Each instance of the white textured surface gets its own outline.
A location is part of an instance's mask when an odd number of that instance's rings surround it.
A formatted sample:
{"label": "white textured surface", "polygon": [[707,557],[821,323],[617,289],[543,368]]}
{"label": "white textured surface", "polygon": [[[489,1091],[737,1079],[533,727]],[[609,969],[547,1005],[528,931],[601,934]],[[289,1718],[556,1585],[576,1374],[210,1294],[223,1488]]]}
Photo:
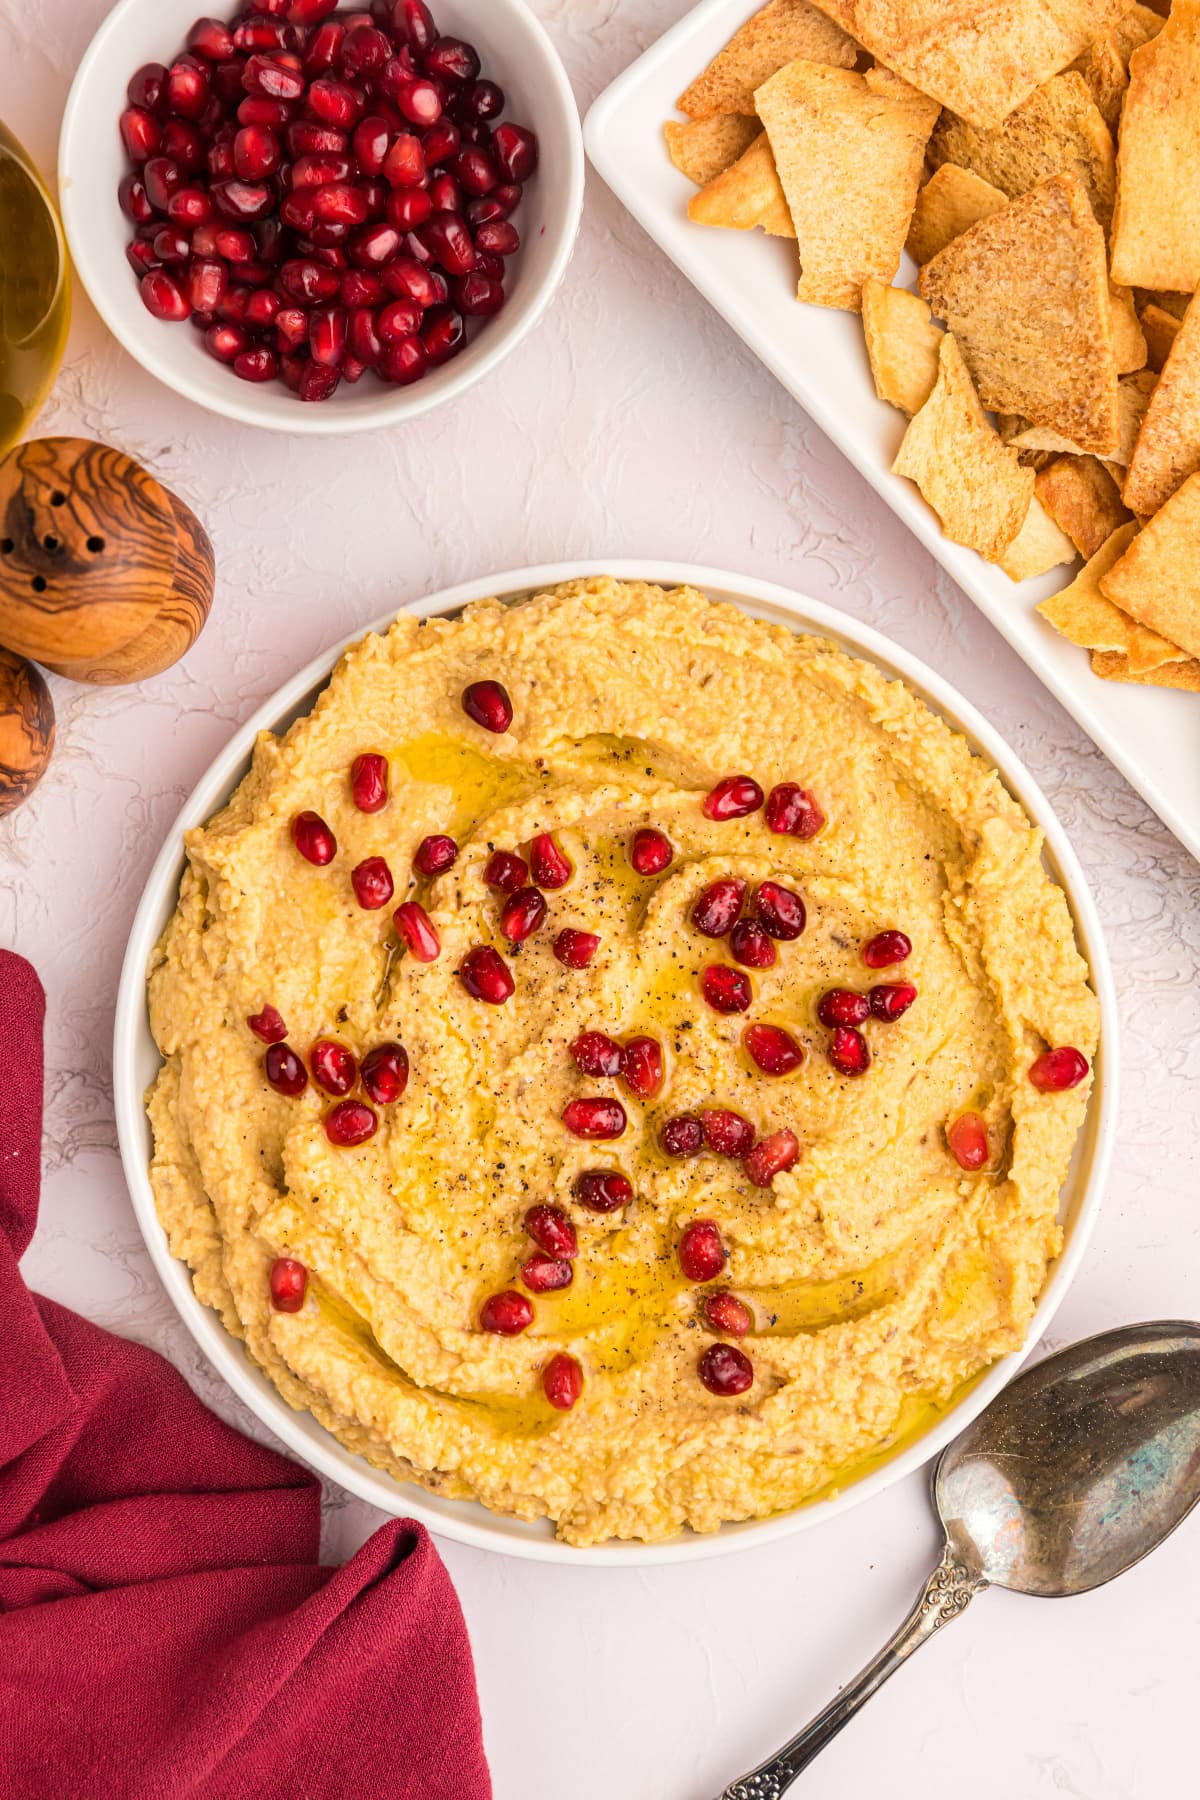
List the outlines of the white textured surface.
{"label": "white textured surface", "polygon": [[[113,998],[125,934],[152,857],[180,802],[235,725],[318,648],[405,597],[486,570],[569,556],[674,555],[785,581],[880,627],[942,670],[1005,732],[1056,804],[1098,895],[1122,997],[1125,1092],[1117,1165],[1088,1259],[1056,1322],[1055,1342],[1139,1317],[1200,1316],[1200,871],[917,545],[592,179],[581,244],[561,295],[538,332],[481,391],[399,435],[340,444],[281,441],[223,424],[172,398],[107,341],[81,298],[66,367],[39,429],[101,436],[139,457],[202,513],[216,541],[221,582],[212,624],[187,662],[140,690],[88,690],[54,682],[61,743],[35,801],[0,827],[0,939],[33,959],[49,988],[47,1166],[41,1230],[25,1266],[31,1282],[107,1326],[160,1348],[223,1415],[250,1423],[204,1364],[158,1288],[134,1225],[116,1157],[108,1077]],[[443,1545],[472,1630],[498,1800],[707,1800],[812,1712],[890,1631],[937,1550],[922,1481],[915,1479],[819,1532],[726,1561],[639,1573],[555,1570]],[[1148,1564],[1112,1588],[1064,1605],[985,1595],[891,1684],[802,1780],[806,1800],[881,1794],[936,1800],[1172,1800],[1195,1791],[1193,1714],[1200,1616],[1200,1527],[1193,1521]],[[0,114],[48,169],[68,80],[105,0],[0,0]],[[537,0],[584,104],[685,9],[683,0]],[[330,1494],[328,1554],[343,1557],[376,1523],[369,1508]]]}

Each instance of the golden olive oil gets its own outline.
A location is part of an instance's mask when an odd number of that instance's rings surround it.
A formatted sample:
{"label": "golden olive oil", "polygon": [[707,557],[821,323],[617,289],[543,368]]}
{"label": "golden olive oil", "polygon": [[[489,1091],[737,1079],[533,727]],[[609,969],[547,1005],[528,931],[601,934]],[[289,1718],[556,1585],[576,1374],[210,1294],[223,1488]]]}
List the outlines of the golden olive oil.
{"label": "golden olive oil", "polygon": [[51,201],[37,173],[16,140],[0,124],[0,455],[21,438],[49,392],[66,343],[70,312],[70,292],[66,253],[61,228]]}

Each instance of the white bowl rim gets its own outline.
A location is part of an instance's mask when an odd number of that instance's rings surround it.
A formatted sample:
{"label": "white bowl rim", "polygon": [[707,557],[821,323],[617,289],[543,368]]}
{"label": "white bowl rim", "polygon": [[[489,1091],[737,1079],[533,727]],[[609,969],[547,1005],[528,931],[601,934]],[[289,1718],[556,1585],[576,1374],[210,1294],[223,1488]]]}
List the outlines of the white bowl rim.
{"label": "white bowl rim", "polygon": [[[303,1462],[388,1515],[418,1518],[434,1533],[474,1547],[574,1567],[685,1562],[765,1546],[847,1511],[929,1462],[972,1421],[1019,1370],[1056,1313],[1085,1253],[1110,1165],[1116,1133],[1119,1065],[1117,1010],[1112,972],[1095,903],[1065,832],[1032,776],[992,726],[941,676],[876,630],[777,584],[704,566],[650,558],[568,560],[474,579],[395,608],[319,655],[257,708],[208,768],[176,818],[151,871],[133,922],[120,977],[114,1031],[114,1097],[119,1144],[135,1215],[158,1274],[185,1324],[210,1361],[253,1413]],[[571,1547],[551,1535],[547,1520],[532,1525],[491,1512],[476,1501],[445,1501],[414,1484],[400,1484],[339,1444],[310,1414],[293,1412],[211,1311],[195,1297],[189,1268],[172,1255],[157,1217],[148,1171],[146,1110],[137,1072],[139,1050],[152,1043],[146,1009],[146,973],[151,951],[174,905],[183,864],[182,832],[205,821],[223,803],[247,764],[257,733],[287,716],[328,678],[342,652],[370,631],[386,631],[401,610],[419,618],[449,613],[481,598],[513,599],[593,574],[715,591],[785,613],[796,630],[826,636],[905,680],[987,758],[1041,830],[1066,897],[1101,1010],[1101,1035],[1082,1147],[1090,1136],[1074,1222],[1043,1290],[1023,1346],[991,1365],[962,1399],[914,1442],[838,1493],[761,1520],[728,1523],[712,1534],[683,1533],[663,1542],[612,1541],[587,1548]]]}
{"label": "white bowl rim", "polygon": [[160,353],[156,340],[140,341],[128,321],[137,315],[111,300],[107,280],[98,270],[92,249],[95,225],[80,213],[79,191],[73,173],[78,155],[87,155],[81,124],[92,71],[127,17],[147,6],[149,0],[118,0],[93,35],[72,80],[60,127],[57,175],[59,211],[75,274],[106,328],[137,363],[170,390],[215,415],[262,429],[305,436],[332,437],[392,429],[457,398],[485,377],[533,330],[560,286],[575,247],[582,214],[586,169],[580,113],[566,71],[545,27],[524,0],[490,0],[518,15],[540,47],[566,130],[567,156],[564,230],[541,280],[542,286],[521,317],[503,314],[491,322],[486,344],[469,364],[452,364],[438,371],[436,380],[416,383],[389,395],[372,394],[370,406],[296,406],[278,414],[266,414],[255,405],[255,386],[230,378],[228,399],[219,402],[168,354]]}

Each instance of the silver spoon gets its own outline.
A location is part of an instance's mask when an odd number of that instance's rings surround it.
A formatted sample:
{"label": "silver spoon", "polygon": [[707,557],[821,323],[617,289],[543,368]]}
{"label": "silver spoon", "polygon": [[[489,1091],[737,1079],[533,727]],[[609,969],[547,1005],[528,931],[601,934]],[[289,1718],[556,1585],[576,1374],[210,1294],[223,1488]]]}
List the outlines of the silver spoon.
{"label": "silver spoon", "polygon": [[940,1456],[933,1474],[933,1497],[946,1534],[944,1553],[909,1615],[883,1649],[818,1716],[776,1754],[725,1789],[720,1800],[777,1800],[867,1700],[943,1623],[960,1615],[977,1593],[990,1585],[1050,1598],[1087,1592],[1126,1571],[1159,1545],[1200,1499],[1200,1324],[1168,1321],[1118,1328],[1067,1347],[1020,1374]]}

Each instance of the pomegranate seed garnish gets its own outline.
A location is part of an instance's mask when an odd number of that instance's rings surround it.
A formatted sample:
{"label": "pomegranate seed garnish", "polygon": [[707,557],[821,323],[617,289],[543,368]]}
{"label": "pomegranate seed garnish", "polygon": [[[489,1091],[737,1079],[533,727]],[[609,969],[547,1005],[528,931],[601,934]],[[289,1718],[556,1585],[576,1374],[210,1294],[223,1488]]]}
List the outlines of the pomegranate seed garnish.
{"label": "pomegranate seed garnish", "polygon": [[308,1074],[303,1063],[297,1054],[284,1043],[275,1043],[267,1050],[263,1064],[267,1081],[279,1093],[292,1098],[298,1097],[308,1085]]}
{"label": "pomegranate seed garnish", "polygon": [[357,1060],[347,1046],[334,1039],[320,1039],[313,1044],[310,1054],[310,1062],[314,1079],[329,1095],[342,1096],[349,1093],[358,1078]]}
{"label": "pomegranate seed garnish", "polygon": [[469,317],[494,316],[502,308],[506,297],[501,282],[479,271],[475,271],[453,283],[453,298],[460,313]]}
{"label": "pomegranate seed garnish", "polygon": [[306,27],[318,24],[336,10],[341,0],[289,0],[285,15],[290,23]]}
{"label": "pomegranate seed garnish", "polygon": [[627,1177],[617,1170],[589,1169],[576,1176],[572,1189],[575,1198],[587,1209],[600,1214],[606,1214],[626,1206],[633,1199],[633,1188]]}
{"label": "pomegranate seed garnish", "polygon": [[501,933],[510,943],[519,944],[525,941],[538,930],[545,920],[547,909],[545,898],[537,887],[530,886],[519,890],[507,900],[501,911],[499,925]]}
{"label": "pomegranate seed garnish", "polygon": [[733,927],[730,938],[730,951],[736,961],[749,967],[760,968],[770,967],[775,963],[777,956],[775,945],[764,924],[758,919],[740,919]]}
{"label": "pomegranate seed garnish", "polygon": [[1083,1054],[1073,1047],[1060,1047],[1045,1052],[1034,1061],[1029,1070],[1029,1079],[1038,1090],[1044,1092],[1062,1091],[1079,1085],[1087,1076],[1090,1066]]}
{"label": "pomegranate seed garnish", "polygon": [[547,1363],[542,1376],[543,1391],[549,1403],[558,1410],[570,1411],[581,1397],[583,1389],[583,1371],[577,1359],[565,1352],[558,1352]]}
{"label": "pomegranate seed garnish", "polygon": [[553,950],[556,957],[564,966],[575,969],[582,969],[590,963],[601,940],[597,935],[568,927],[561,930],[554,941]]}
{"label": "pomegranate seed garnish", "polygon": [[417,78],[401,85],[396,93],[396,103],[406,119],[417,126],[430,127],[441,117],[442,103],[438,90],[431,81]]}
{"label": "pomegranate seed garnish", "polygon": [[509,729],[513,718],[512,702],[506,690],[498,681],[483,680],[471,684],[463,691],[461,705],[468,717],[485,729],[496,734],[502,734]]}
{"label": "pomegranate seed garnish", "polygon": [[578,1036],[570,1046],[572,1057],[582,1073],[594,1078],[615,1076],[621,1072],[624,1054],[620,1044],[600,1031],[587,1031]]}
{"label": "pomegranate seed garnish", "polygon": [[440,938],[425,909],[416,901],[405,901],[398,906],[393,916],[394,923],[398,934],[415,960],[425,963],[432,963],[440,953]]}
{"label": "pomegranate seed garnish", "polygon": [[505,104],[505,96],[502,89],[493,81],[485,79],[474,82],[460,100],[459,107],[472,117],[485,120],[497,117],[502,111]]}
{"label": "pomegranate seed garnish", "polygon": [[967,1111],[958,1116],[945,1128],[948,1146],[955,1160],[964,1171],[974,1172],[984,1167],[990,1159],[990,1147],[986,1122],[979,1113]]}
{"label": "pomegranate seed garnish", "polygon": [[854,991],[843,989],[831,989],[821,996],[817,1006],[817,1015],[821,1023],[830,1028],[861,1025],[869,1015],[870,1007],[867,997]]}
{"label": "pomegranate seed garnish", "polygon": [[870,1066],[871,1058],[867,1043],[861,1032],[851,1027],[838,1026],[833,1032],[826,1048],[827,1058],[834,1068],[844,1076],[855,1077],[864,1074]]}
{"label": "pomegranate seed garnish", "polygon": [[465,324],[461,315],[448,306],[437,306],[426,315],[422,338],[431,362],[439,365],[453,358],[464,348],[466,341]]}
{"label": "pomegranate seed garnish", "polygon": [[701,988],[706,1002],[717,1011],[726,1014],[742,1012],[748,1009],[752,1002],[752,990],[749,978],[743,971],[720,965],[709,965],[701,973]]}
{"label": "pomegranate seed garnish", "polygon": [[699,1154],[704,1146],[704,1130],[702,1120],[694,1115],[680,1114],[666,1121],[662,1126],[659,1133],[660,1146],[666,1155],[673,1157],[689,1157]]}
{"label": "pomegranate seed garnish", "polygon": [[339,59],[342,71],[349,81],[377,74],[391,58],[393,46],[389,38],[369,25],[363,24],[346,31]]}
{"label": "pomegranate seed garnish", "polygon": [[393,36],[400,42],[411,45],[414,50],[421,52],[427,51],[438,36],[430,10],[423,0],[396,0],[391,23]]}
{"label": "pomegranate seed garnish", "polygon": [[275,352],[268,347],[256,346],[243,351],[233,359],[233,372],[241,379],[253,382],[262,382],[274,378],[278,371],[278,359]]}
{"label": "pomegranate seed garnish", "polygon": [[536,168],[538,157],[538,139],[531,130],[512,123],[503,123],[496,127],[493,140],[496,157],[507,181],[524,183]]}
{"label": "pomegranate seed garnish", "polygon": [[149,200],[157,211],[165,213],[171,197],[183,184],[183,176],[178,164],[165,156],[151,156],[143,168],[142,177]]}
{"label": "pomegranate seed garnish", "polygon": [[708,819],[720,822],[746,816],[763,806],[763,790],[750,776],[739,774],[724,778],[713,788],[702,803],[702,811]]}
{"label": "pomegranate seed garnish", "polygon": [[455,210],[440,210],[434,212],[418,233],[420,240],[440,266],[450,275],[467,275],[476,267],[476,250],[465,219]]}
{"label": "pomegranate seed garnish", "polygon": [[266,1044],[274,1044],[286,1038],[288,1029],[282,1016],[274,1006],[267,1003],[258,1012],[248,1016],[246,1022],[253,1034]]}
{"label": "pomegranate seed garnish", "polygon": [[[147,195],[144,183],[138,174],[130,173],[123,178],[118,191],[118,198],[121,209],[129,219],[138,224],[146,223],[154,217],[154,209]],[[173,196],[168,208],[169,215],[177,196]],[[180,193],[190,193],[199,190],[180,190]],[[208,205],[208,196],[202,197]]]}
{"label": "pomegranate seed garnish", "polygon": [[409,1076],[409,1059],[404,1046],[391,1040],[373,1048],[362,1061],[360,1075],[363,1088],[369,1099],[377,1105],[391,1104],[400,1099],[406,1090]]}
{"label": "pomegranate seed garnish", "polygon": [[421,188],[395,189],[386,196],[385,211],[390,224],[399,231],[407,232],[424,223],[430,216],[433,209],[431,199],[427,191]]}
{"label": "pomegranate seed garnish", "polygon": [[784,1076],[799,1068],[805,1059],[805,1051],[788,1032],[780,1027],[767,1024],[751,1024],[743,1031],[743,1042],[751,1059],[763,1073],[773,1076]]}
{"label": "pomegranate seed garnish", "polygon": [[703,1295],[700,1300],[699,1311],[704,1322],[713,1330],[730,1336],[743,1337],[753,1324],[753,1316],[748,1306],[727,1289]]}
{"label": "pomegranate seed garnish", "polygon": [[456,841],[451,837],[441,834],[428,836],[421,841],[413,857],[413,866],[417,873],[427,878],[435,876],[450,868],[457,859],[458,849]]}
{"label": "pomegranate seed garnish", "polygon": [[246,301],[246,323],[253,326],[264,326],[273,324],[283,307],[278,295],[269,290],[264,289],[252,293]]}
{"label": "pomegranate seed garnish", "polygon": [[687,1225],[681,1235],[678,1247],[678,1258],[683,1273],[689,1280],[702,1283],[715,1279],[726,1266],[727,1254],[718,1226],[713,1220],[697,1219]]}
{"label": "pomegranate seed garnish", "polygon": [[800,1155],[800,1141],[790,1129],[782,1129],[763,1139],[745,1154],[742,1165],[746,1175],[753,1185],[769,1189],[775,1175],[793,1167]]}
{"label": "pomegranate seed garnish", "polygon": [[412,300],[394,300],[383,306],[375,322],[379,345],[400,343],[404,339],[410,337],[417,331],[422,319],[421,309]]}
{"label": "pomegranate seed garnish", "polygon": [[728,935],[739,915],[746,890],[746,882],[732,877],[712,882],[699,893],[691,912],[691,923],[696,930],[709,937],[717,938]]}
{"label": "pomegranate seed garnish", "polygon": [[337,852],[337,842],[333,832],[323,819],[315,811],[307,810],[296,815],[292,821],[291,834],[296,848],[305,859],[317,866],[325,866],[332,862]]}
{"label": "pomegranate seed garnish", "polygon": [[527,1297],[513,1290],[508,1290],[487,1298],[483,1305],[480,1314],[480,1324],[483,1331],[506,1336],[515,1336],[527,1329],[534,1317],[533,1305]]}
{"label": "pomegranate seed garnish", "polygon": [[560,1208],[546,1203],[540,1203],[530,1208],[524,1216],[524,1228],[539,1248],[551,1257],[570,1260],[578,1254],[578,1242],[574,1224]]}
{"label": "pomegranate seed garnish", "polygon": [[765,931],[778,941],[793,941],[803,934],[806,926],[806,909],[802,898],[792,890],[774,881],[766,881],[760,885],[755,896],[754,907],[757,916]]}
{"label": "pomegranate seed garnish", "polygon": [[300,399],[308,403],[319,403],[330,397],[340,383],[340,373],[338,369],[310,361],[304,362],[297,389]]}
{"label": "pomegranate seed garnish", "polygon": [[520,1271],[521,1280],[531,1292],[538,1293],[561,1290],[571,1285],[574,1273],[573,1263],[569,1260],[557,1259],[547,1256],[533,1256],[526,1260]]}
{"label": "pomegranate seed garnish", "polygon": [[649,1100],[660,1092],[665,1078],[665,1064],[662,1048],[657,1040],[649,1036],[639,1035],[629,1039],[622,1048],[620,1074],[625,1085],[634,1095],[643,1100]]}
{"label": "pomegranate seed garnish", "polygon": [[578,1098],[569,1102],[563,1111],[562,1120],[572,1134],[585,1139],[616,1139],[622,1135],[627,1126],[627,1115],[619,1100],[604,1098]]}
{"label": "pomegranate seed garnish", "polygon": [[484,881],[489,887],[510,895],[527,884],[529,877],[528,865],[523,858],[509,851],[497,850],[490,857],[484,869]]}
{"label": "pomegranate seed garnish", "polygon": [[186,319],[192,311],[191,304],[171,277],[161,270],[153,270],[143,276],[140,286],[141,297],[147,309],[158,319],[177,322]]}
{"label": "pomegranate seed garnish", "polygon": [[258,125],[248,125],[238,132],[233,145],[234,162],[237,173],[244,181],[254,182],[274,173],[280,165],[281,153],[278,141],[270,130]]}
{"label": "pomegranate seed garnish", "polygon": [[879,984],[871,988],[868,998],[871,1015],[882,1021],[891,1022],[902,1016],[916,999],[918,990],[911,983]]}
{"label": "pomegranate seed garnish", "polygon": [[192,120],[200,118],[209,102],[211,77],[209,70],[196,58],[182,58],[170,68],[167,81],[167,97],[170,110],[177,116]]}
{"label": "pomegranate seed garnish", "polygon": [[793,783],[782,783],[771,789],[766,802],[766,821],[768,829],[773,833],[790,835],[805,840],[813,838],[826,823],[826,817],[811,791]]}
{"label": "pomegranate seed garnish", "polygon": [[654,828],[647,827],[638,830],[633,838],[629,854],[632,867],[643,876],[655,875],[665,870],[672,862],[674,855],[673,848],[665,834]]}
{"label": "pomegranate seed garnish", "polygon": [[369,178],[378,177],[383,170],[391,139],[391,129],[386,119],[378,115],[372,115],[363,119],[356,125],[351,140],[353,156],[362,174]]}
{"label": "pomegranate seed garnish", "polygon": [[872,969],[885,968],[905,961],[912,952],[911,940],[903,933],[897,930],[886,930],[875,935],[863,946],[862,955],[865,964]]}
{"label": "pomegranate seed garnish", "polygon": [[378,1128],[378,1116],[372,1107],[362,1102],[347,1099],[341,1101],[326,1114],[324,1120],[325,1133],[330,1142],[338,1147],[354,1147],[362,1144],[374,1136]]}
{"label": "pomegranate seed garnish", "polygon": [[473,46],[458,38],[448,36],[437,38],[427,51],[425,57],[425,67],[428,73],[448,82],[463,83],[475,81],[480,72],[480,60]]}
{"label": "pomegranate seed garnish", "polygon": [[277,1311],[287,1313],[298,1313],[302,1308],[305,1300],[307,1284],[307,1271],[305,1265],[293,1258],[277,1258],[272,1263],[269,1275],[269,1288],[272,1307]]}
{"label": "pomegranate seed garnish", "polygon": [[700,1357],[698,1367],[700,1381],[707,1390],[718,1397],[733,1397],[744,1393],[753,1385],[754,1373],[752,1361],[742,1350],[732,1344],[716,1343],[709,1346]]}
{"label": "pomegranate seed garnish", "polygon": [[[168,217],[176,224],[190,230],[211,222],[214,216],[214,207],[210,196],[199,187],[179,188],[170,198],[167,209]],[[138,182],[141,187],[144,196],[144,185]],[[137,177],[130,178],[136,182]]]}
{"label": "pomegranate seed garnish", "polygon": [[755,1135],[754,1126],[741,1115],[729,1109],[707,1109],[701,1113],[705,1146],[714,1153],[735,1158],[744,1156],[753,1146]]}
{"label": "pomegranate seed garnish", "polygon": [[573,865],[549,832],[535,836],[531,843],[529,860],[532,880],[540,888],[553,891],[563,888],[569,881],[573,872]]}
{"label": "pomegranate seed garnish", "polygon": [[389,787],[389,766],[386,756],[376,753],[365,753],[356,758],[351,769],[351,785],[352,797],[356,808],[367,813],[377,813],[387,805]]}
{"label": "pomegranate seed garnish", "polygon": [[424,155],[427,166],[432,167],[457,154],[461,144],[461,135],[458,129],[449,119],[442,118],[424,134],[422,142]]}
{"label": "pomegranate seed garnish", "polygon": [[379,855],[363,859],[352,871],[351,880],[358,903],[364,910],[378,910],[390,902],[394,893],[394,882],[386,860]]}
{"label": "pomegranate seed garnish", "polygon": [[505,257],[512,255],[520,248],[520,237],[515,227],[506,220],[497,218],[483,221],[476,230],[475,239],[478,250]]}
{"label": "pomegranate seed garnish", "polygon": [[511,997],[515,989],[515,984],[510,970],[498,952],[490,946],[477,946],[466,953],[458,972],[460,980],[468,994],[489,1004],[502,1004]]}
{"label": "pomegranate seed garnish", "polygon": [[477,198],[484,196],[498,185],[499,177],[495,164],[485,150],[474,146],[468,146],[460,151],[453,164],[453,171],[465,195]]}
{"label": "pomegranate seed garnish", "polygon": [[130,79],[127,89],[127,98],[132,106],[142,108],[154,113],[165,107],[167,68],[159,63],[147,63],[139,68]]}

